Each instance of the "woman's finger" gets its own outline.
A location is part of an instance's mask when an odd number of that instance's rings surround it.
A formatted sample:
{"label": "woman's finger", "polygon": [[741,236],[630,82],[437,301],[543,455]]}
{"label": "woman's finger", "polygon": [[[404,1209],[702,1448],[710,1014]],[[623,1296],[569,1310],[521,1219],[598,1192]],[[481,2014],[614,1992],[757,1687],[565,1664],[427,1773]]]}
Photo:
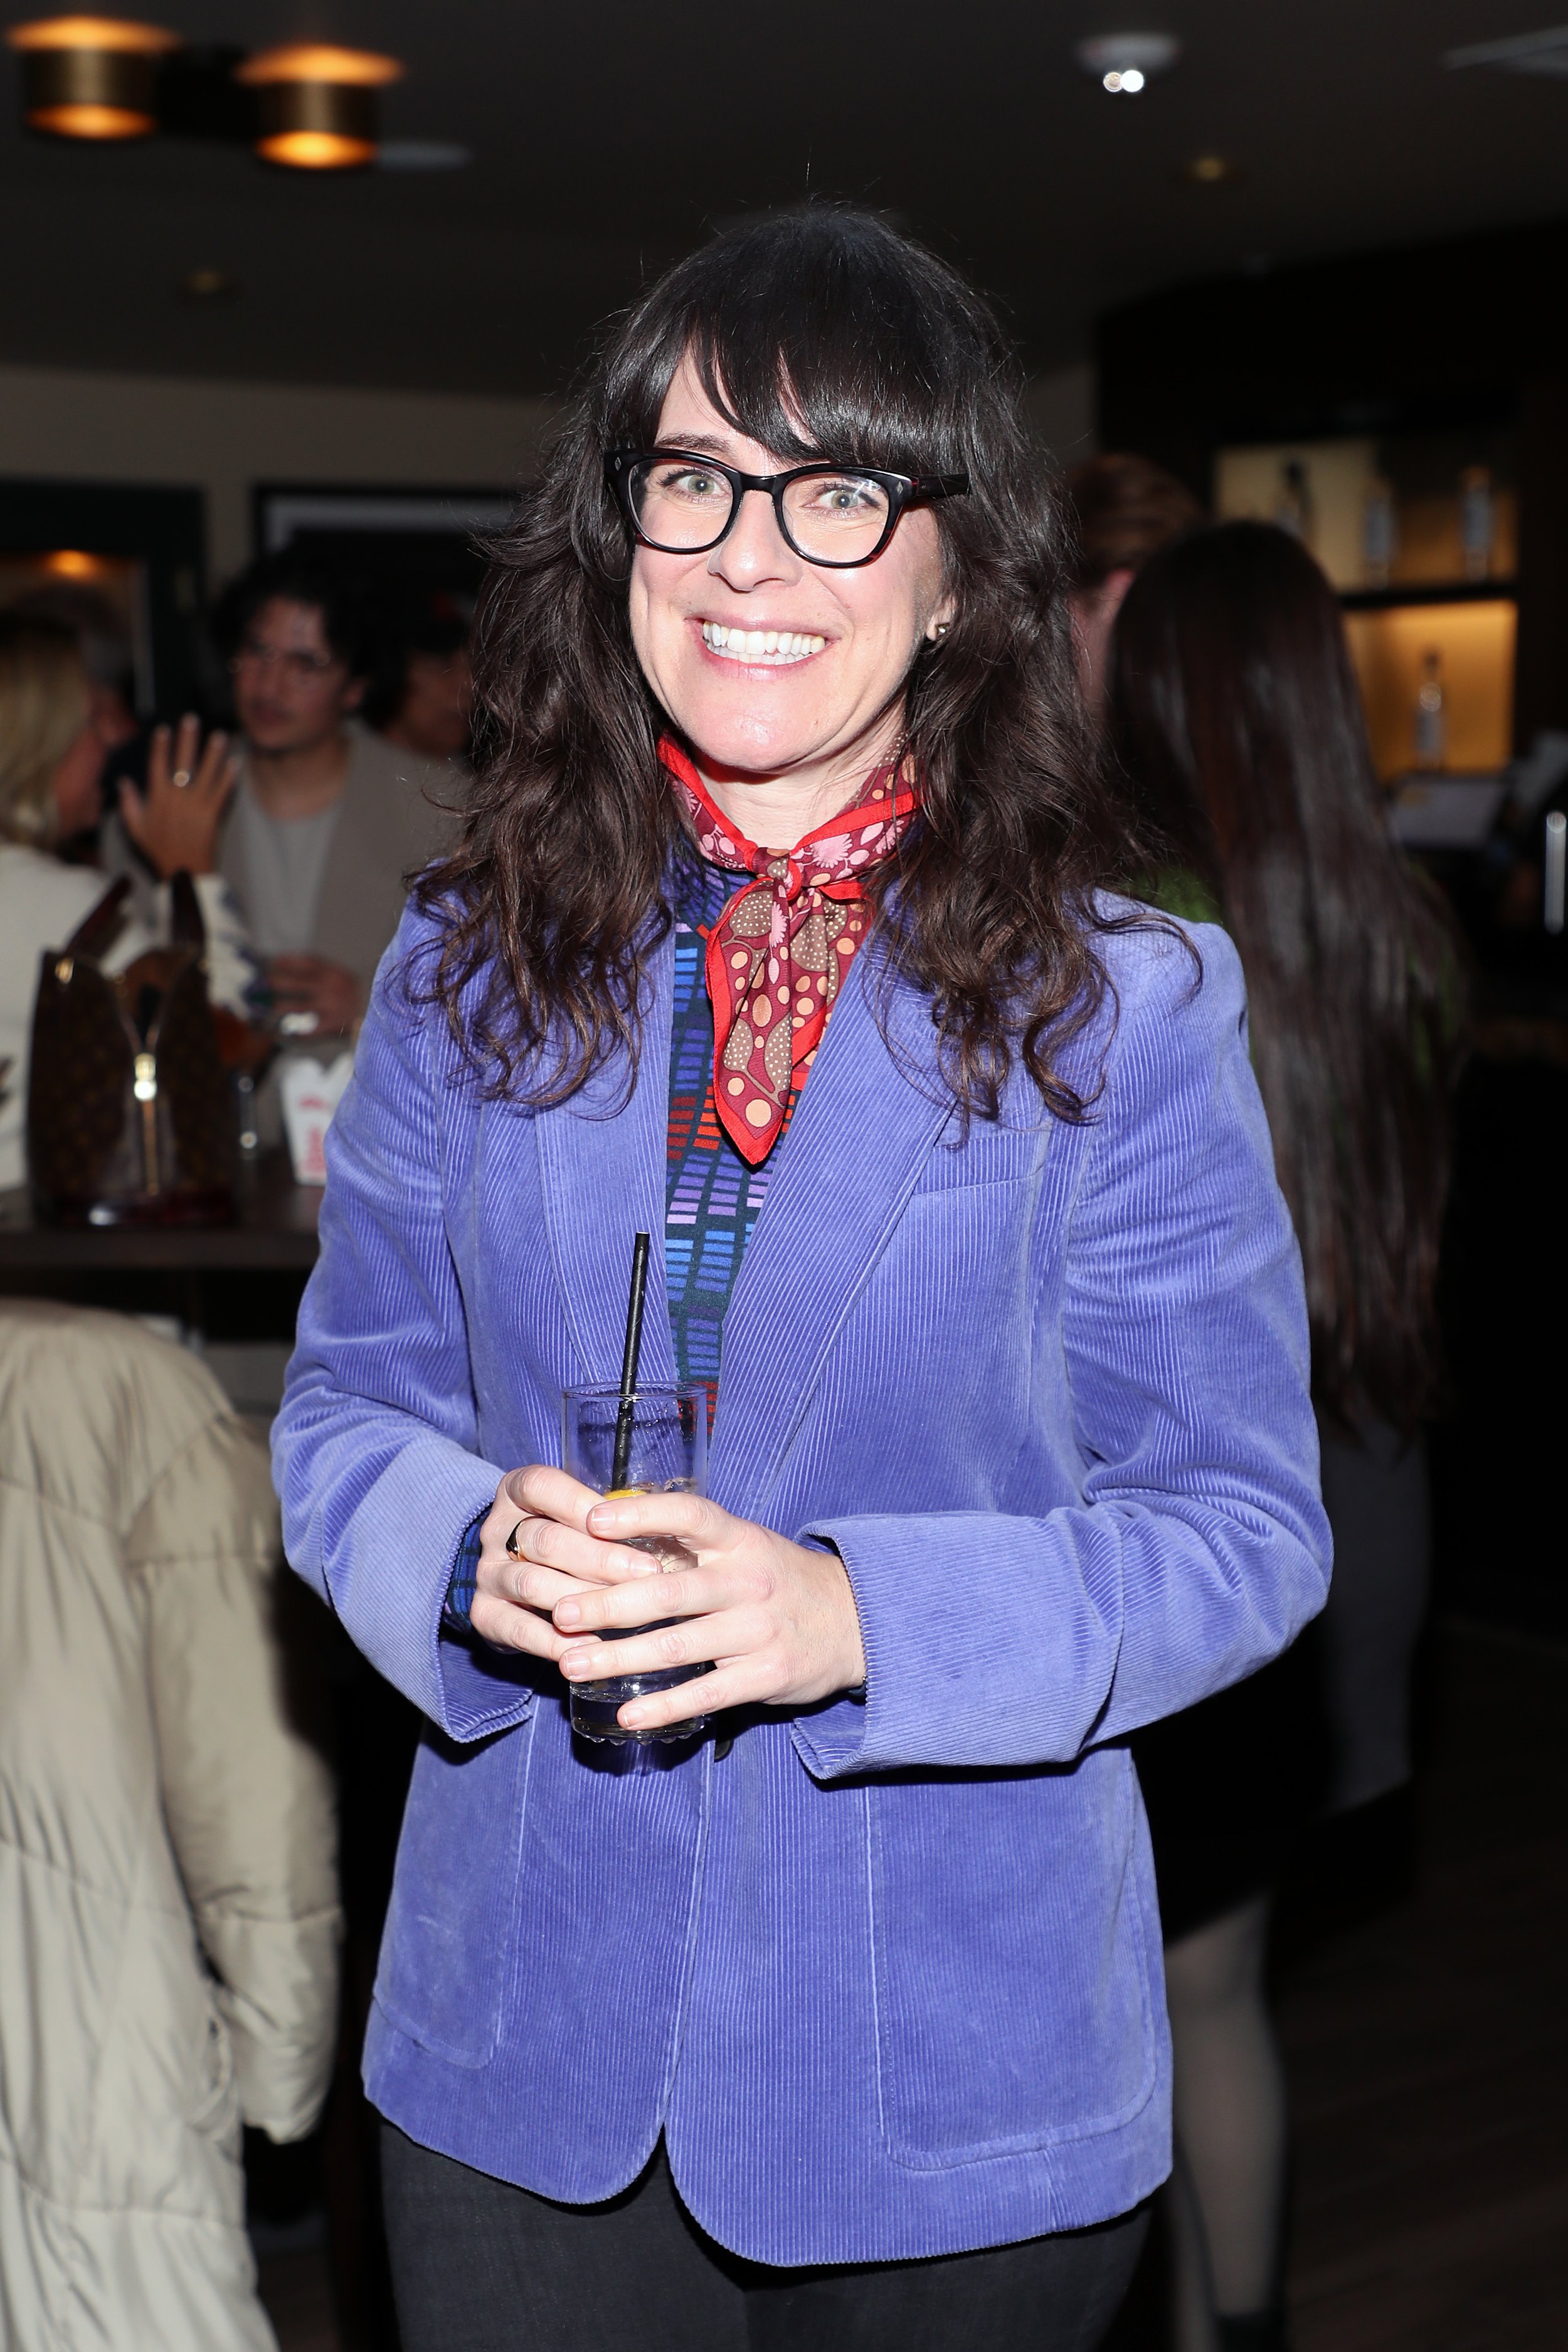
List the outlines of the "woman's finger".
{"label": "woman's finger", "polygon": [[646,1622],[652,1617],[706,1618],[755,1601],[754,1591],[722,1566],[700,1567],[695,1563],[662,1573],[656,1585],[630,1580],[592,1580],[582,1592],[564,1600],[555,1612],[556,1622],[564,1631],[624,1627]]}
{"label": "woman's finger", "polygon": [[759,1622],[754,1612],[728,1610],[665,1625],[618,1639],[584,1641],[580,1633],[572,1634],[559,1659],[563,1675],[570,1682],[591,1681],[612,1671],[604,1663],[605,1651],[613,1651],[615,1675],[659,1673],[674,1667],[704,1664],[721,1659],[749,1659],[771,1643],[774,1628]]}
{"label": "woman's finger", "polygon": [[680,1536],[695,1549],[722,1549],[744,1526],[707,1498],[679,1490],[615,1497],[595,1498],[586,1518],[589,1532],[602,1538],[625,1541],[636,1537],[667,1534]]}
{"label": "woman's finger", "polygon": [[523,1518],[511,1546],[514,1558],[563,1572],[592,1583],[645,1579],[658,1573],[660,1562],[650,1553],[622,1549],[601,1542],[559,1521],[535,1515]]}
{"label": "woman's finger", "polygon": [[623,1705],[618,1711],[618,1720],[624,1728],[635,1730],[656,1729],[757,1703],[763,1695],[761,1685],[764,1678],[752,1664],[726,1661],[716,1665],[714,1671],[664,1692],[650,1694]]}
{"label": "woman's finger", "polygon": [[535,1465],[508,1473],[502,1484],[518,1505],[519,1513],[527,1512],[562,1522],[581,1530],[585,1530],[588,1512],[600,1499],[595,1491],[559,1469],[548,1465]]}
{"label": "woman's finger", "polygon": [[469,1620],[476,1634],[496,1647],[510,1649],[558,1663],[567,1643],[546,1615],[489,1594],[476,1593],[469,1611]]}

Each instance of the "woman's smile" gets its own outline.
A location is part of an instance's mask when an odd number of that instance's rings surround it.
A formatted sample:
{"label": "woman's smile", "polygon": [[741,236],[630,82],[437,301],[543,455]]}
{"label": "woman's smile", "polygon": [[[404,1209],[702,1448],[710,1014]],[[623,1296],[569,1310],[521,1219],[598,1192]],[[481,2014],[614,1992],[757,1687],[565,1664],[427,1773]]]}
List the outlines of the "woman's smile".
{"label": "woman's smile", "polygon": [[792,667],[823,651],[829,640],[822,635],[771,628],[764,629],[703,620],[699,625],[703,643],[712,654],[727,661],[769,667]]}

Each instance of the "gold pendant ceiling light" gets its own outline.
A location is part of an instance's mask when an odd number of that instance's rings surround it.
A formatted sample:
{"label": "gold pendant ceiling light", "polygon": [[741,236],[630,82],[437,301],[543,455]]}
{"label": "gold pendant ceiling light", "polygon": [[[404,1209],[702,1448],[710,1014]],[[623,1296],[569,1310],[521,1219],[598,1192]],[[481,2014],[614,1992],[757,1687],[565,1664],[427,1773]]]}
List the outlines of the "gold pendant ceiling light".
{"label": "gold pendant ceiling light", "polygon": [[9,27],[5,40],[22,58],[24,118],[29,129],[58,136],[93,141],[117,141],[146,136],[156,130],[155,67],[158,58],[181,47],[178,37],[150,25],[82,15]]}
{"label": "gold pendant ceiling light", "polygon": [[268,162],[294,168],[322,170],[354,168],[375,160],[379,132],[378,89],[402,77],[404,68],[392,58],[326,45],[302,44],[264,52],[236,68],[235,79],[258,93],[261,129],[256,152]]}
{"label": "gold pendant ceiling light", "polygon": [[[178,36],[150,25],[110,18],[69,16],[11,26],[5,37],[22,62],[24,121],[32,131],[68,139],[122,140],[145,136],[159,129],[158,68],[185,47]],[[325,171],[360,168],[376,161],[379,145],[379,89],[403,75],[402,64],[389,57],[323,44],[296,44],[240,59],[233,68],[233,80],[253,94],[256,118],[246,132],[262,160],[289,168]],[[214,115],[212,125],[171,117],[170,129],[225,139],[235,134]]]}

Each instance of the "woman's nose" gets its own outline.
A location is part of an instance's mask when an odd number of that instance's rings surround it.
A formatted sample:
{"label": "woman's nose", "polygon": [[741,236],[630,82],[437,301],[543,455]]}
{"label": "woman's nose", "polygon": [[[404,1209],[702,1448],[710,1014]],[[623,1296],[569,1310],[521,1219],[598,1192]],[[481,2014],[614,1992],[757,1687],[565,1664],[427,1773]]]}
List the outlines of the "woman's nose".
{"label": "woman's nose", "polygon": [[781,534],[771,498],[763,492],[748,491],[741,495],[739,509],[732,528],[709,558],[710,573],[737,587],[752,588],[767,581],[789,582],[800,578],[801,563]]}

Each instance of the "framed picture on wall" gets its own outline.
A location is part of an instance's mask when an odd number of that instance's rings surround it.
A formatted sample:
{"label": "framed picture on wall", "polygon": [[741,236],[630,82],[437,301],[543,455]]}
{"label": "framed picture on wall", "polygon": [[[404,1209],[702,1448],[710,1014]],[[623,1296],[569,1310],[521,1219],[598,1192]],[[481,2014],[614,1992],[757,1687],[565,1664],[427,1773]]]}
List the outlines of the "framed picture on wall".
{"label": "framed picture on wall", "polygon": [[514,510],[517,493],[501,488],[418,488],[261,483],[252,492],[253,544],[257,554],[273,553],[297,543],[364,574],[383,589],[443,596],[470,614],[486,567],[476,542],[505,526]]}

